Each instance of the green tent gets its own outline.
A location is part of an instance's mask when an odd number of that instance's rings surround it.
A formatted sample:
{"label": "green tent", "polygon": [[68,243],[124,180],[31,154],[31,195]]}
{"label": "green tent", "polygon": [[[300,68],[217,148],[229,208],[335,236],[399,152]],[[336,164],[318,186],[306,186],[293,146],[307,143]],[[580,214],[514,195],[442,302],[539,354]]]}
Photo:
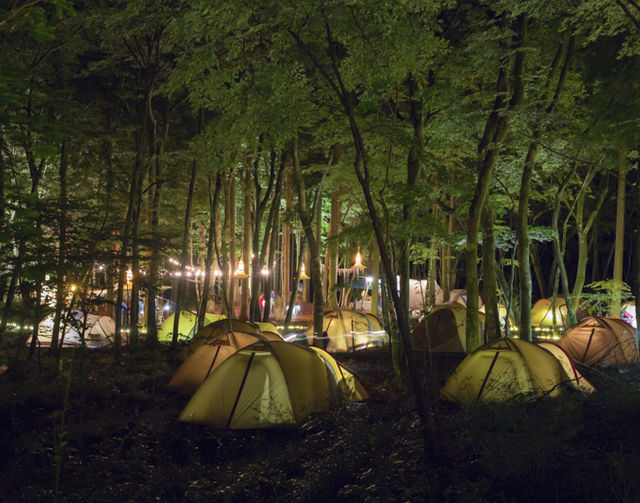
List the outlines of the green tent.
{"label": "green tent", "polygon": [[[197,315],[188,311],[181,311],[179,320],[178,335],[178,341],[182,342],[190,340],[194,336],[197,319]],[[174,313],[165,320],[158,331],[158,341],[165,343],[171,343],[173,338],[173,332],[175,313]],[[225,317],[223,315],[212,313],[205,313],[205,326]]]}

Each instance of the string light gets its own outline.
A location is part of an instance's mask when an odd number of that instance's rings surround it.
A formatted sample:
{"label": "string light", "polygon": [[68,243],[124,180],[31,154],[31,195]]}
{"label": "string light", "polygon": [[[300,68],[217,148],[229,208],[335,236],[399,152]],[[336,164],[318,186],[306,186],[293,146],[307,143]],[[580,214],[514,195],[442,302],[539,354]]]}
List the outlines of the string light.
{"label": "string light", "polygon": [[261,270],[261,274],[266,277],[269,275],[269,270],[265,264]]}

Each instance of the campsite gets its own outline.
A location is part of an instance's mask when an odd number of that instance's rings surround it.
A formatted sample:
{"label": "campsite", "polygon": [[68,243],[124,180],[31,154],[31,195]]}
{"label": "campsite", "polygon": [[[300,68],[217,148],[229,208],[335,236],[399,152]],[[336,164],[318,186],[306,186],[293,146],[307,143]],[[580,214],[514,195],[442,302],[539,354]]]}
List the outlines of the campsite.
{"label": "campsite", "polygon": [[640,335],[635,308],[640,295],[640,5],[637,0],[470,0],[415,2],[372,0],[190,0],[13,0],[0,9],[0,502],[396,502],[639,501]]}

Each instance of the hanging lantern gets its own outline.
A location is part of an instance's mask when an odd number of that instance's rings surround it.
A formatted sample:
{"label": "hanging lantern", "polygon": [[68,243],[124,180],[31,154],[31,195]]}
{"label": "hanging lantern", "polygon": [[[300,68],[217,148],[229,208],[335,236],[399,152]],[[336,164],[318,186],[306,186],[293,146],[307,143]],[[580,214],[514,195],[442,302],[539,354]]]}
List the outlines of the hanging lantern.
{"label": "hanging lantern", "polygon": [[214,270],[214,275],[215,277],[219,277],[222,276],[222,271],[218,268],[216,267]]}
{"label": "hanging lantern", "polygon": [[242,279],[247,278],[250,276],[245,272],[243,260],[241,259],[240,259],[236,270],[233,275],[234,278]]}
{"label": "hanging lantern", "polygon": [[129,285],[132,281],[133,277],[133,273],[131,268],[129,268],[126,273],[126,280]]}
{"label": "hanging lantern", "polygon": [[305,271],[305,266],[303,262],[301,265],[300,275],[300,279],[302,280],[306,280],[310,279],[310,276],[307,275]]}
{"label": "hanging lantern", "polygon": [[267,266],[265,264],[261,270],[261,272],[262,276],[267,277],[269,274],[269,270]]}
{"label": "hanging lantern", "polygon": [[366,267],[362,264],[362,259],[360,251],[360,249],[358,246],[358,250],[355,259],[355,263],[352,267],[352,268],[361,269]]}

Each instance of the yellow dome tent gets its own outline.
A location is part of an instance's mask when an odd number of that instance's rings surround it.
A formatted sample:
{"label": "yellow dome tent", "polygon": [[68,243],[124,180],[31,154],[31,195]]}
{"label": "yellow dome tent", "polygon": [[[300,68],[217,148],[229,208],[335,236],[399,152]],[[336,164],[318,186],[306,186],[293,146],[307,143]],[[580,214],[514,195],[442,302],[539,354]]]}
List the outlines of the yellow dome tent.
{"label": "yellow dome tent", "polygon": [[567,330],[559,342],[560,346],[570,355],[573,360],[584,365],[591,366],[617,367],[638,362],[638,345],[635,330],[627,323],[621,320],[601,318],[602,317],[591,316]]}
{"label": "yellow dome tent", "polygon": [[[531,313],[531,324],[533,329],[547,329],[551,330],[553,327],[553,316],[552,297],[540,299],[532,306]],[[568,325],[569,320],[568,311],[565,299],[559,296],[556,299],[555,311],[556,325],[561,329]],[[576,308],[576,316],[579,322],[587,315],[581,310]]]}
{"label": "yellow dome tent", "polygon": [[595,389],[581,374],[575,367],[569,355],[558,345],[552,342],[537,342],[538,345],[553,354],[562,366],[565,373],[569,379],[568,384],[575,389],[588,393],[595,391]]}
{"label": "yellow dome tent", "polygon": [[478,400],[493,401],[504,401],[520,395],[539,395],[557,396],[560,392],[560,384],[569,379],[558,360],[548,350],[523,340],[502,338],[477,349],[463,360],[441,390],[441,398],[461,404],[469,404]]}
{"label": "yellow dome tent", "polygon": [[301,345],[283,342],[260,342],[238,351],[221,364],[205,381],[196,392],[180,415],[179,420],[204,424],[217,428],[243,429],[250,428],[265,428],[277,426],[296,424],[314,412],[326,409],[330,406],[330,395],[335,383],[327,366],[315,351]]}
{"label": "yellow dome tent", "polygon": [[[190,340],[194,335],[197,319],[197,315],[188,311],[181,311],[180,314],[178,330],[178,341],[182,342]],[[168,343],[172,342],[175,313],[173,313],[164,321],[158,332],[158,340],[161,342]],[[211,313],[205,313],[205,326],[225,317],[223,315]]]}
{"label": "yellow dome tent", "polygon": [[277,328],[274,323],[268,322],[254,322],[257,326],[261,333],[270,332],[275,334],[280,335],[280,334]]}
{"label": "yellow dome tent", "polygon": [[189,341],[189,350],[194,351],[200,346],[217,338],[218,336],[227,334],[229,331],[248,334],[260,334],[260,330],[257,325],[251,322],[232,319],[223,318],[206,325],[199,330]]}
{"label": "yellow dome tent", "polygon": [[[227,326],[226,330],[214,330],[215,334],[206,340],[200,336],[200,332],[212,332],[208,326],[200,330],[197,336],[202,343],[195,347],[195,351],[185,360],[177,370],[169,383],[169,388],[180,393],[191,395],[198,389],[209,375],[213,372],[228,358],[240,350],[255,343],[268,340],[275,341],[282,341],[281,337],[270,332],[263,334],[238,330],[235,326],[233,331],[228,331],[228,320],[223,320],[223,325]],[[235,325],[244,323],[240,322]]]}
{"label": "yellow dome tent", "polygon": [[358,379],[352,373],[339,363],[336,359],[323,349],[311,345],[311,349],[315,351],[319,357],[323,359],[330,370],[333,377],[344,395],[352,401],[361,401],[370,397]]}
{"label": "yellow dome tent", "polygon": [[327,352],[349,352],[372,347],[377,347],[385,345],[387,335],[376,316],[369,313],[342,310],[324,313],[323,328],[323,334],[315,338],[313,332],[313,326],[308,329],[304,336],[310,345],[314,345],[314,340],[322,341]]}
{"label": "yellow dome tent", "polygon": [[[466,353],[466,307],[457,303],[437,306],[417,324],[412,333],[412,341],[414,348],[419,351],[425,351],[429,349],[433,352],[455,352]],[[481,338],[484,338],[484,314],[479,313]]]}

